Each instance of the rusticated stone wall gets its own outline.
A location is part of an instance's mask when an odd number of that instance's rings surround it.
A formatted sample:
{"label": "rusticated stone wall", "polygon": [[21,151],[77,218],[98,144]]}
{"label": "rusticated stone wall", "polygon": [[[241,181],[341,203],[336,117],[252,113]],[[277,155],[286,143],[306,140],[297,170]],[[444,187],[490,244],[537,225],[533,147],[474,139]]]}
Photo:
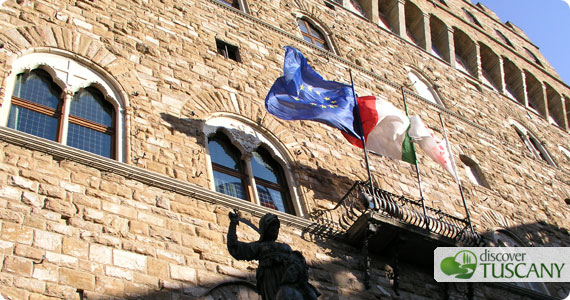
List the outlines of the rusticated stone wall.
{"label": "rusticated stone wall", "polygon": [[[126,100],[125,163],[111,162],[92,156],[93,163],[75,160],[71,149],[52,145],[69,156],[38,149],[36,143],[12,141],[0,132],[0,253],[0,293],[15,299],[92,299],[127,298],[191,299],[201,296],[213,286],[230,279],[253,279],[256,264],[231,260],[224,246],[228,211],[241,205],[246,218],[257,219],[265,209],[252,207],[211,191],[202,125],[216,112],[245,117],[279,141],[289,152],[293,174],[305,213],[332,206],[346,193],[354,181],[367,179],[361,151],[349,145],[338,131],[318,123],[302,121],[286,122],[267,114],[262,100],[274,80],[281,75],[284,45],[299,47],[322,77],[347,83],[349,68],[353,73],[358,95],[381,95],[403,109],[400,87],[409,83],[405,66],[419,71],[436,86],[446,108],[432,105],[406,88],[410,114],[418,114],[439,136],[443,135],[437,113],[442,114],[459,168],[474,225],[482,235],[499,228],[508,229],[532,246],[569,246],[570,209],[564,200],[570,198],[570,161],[557,146],[568,147],[568,130],[551,125],[539,116],[432,55],[342,7],[333,4],[334,10],[319,1],[249,0],[247,15],[213,1],[127,0],[4,1],[0,9],[0,79],[0,99],[4,100],[13,61],[28,52],[57,50],[74,55],[116,80]],[[286,217],[280,239],[303,253],[312,269],[313,282],[326,299],[368,299],[396,297],[387,278],[390,257],[375,257],[372,267],[372,289],[364,290],[361,249],[303,231],[304,218]],[[447,0],[448,7],[436,6],[425,0],[412,1],[427,14],[432,13],[451,27],[455,26],[545,82],[562,95],[570,96],[570,88],[561,81],[537,50],[545,69],[530,63],[524,55],[500,44],[491,28],[499,28],[519,48],[535,49],[518,29],[510,30],[464,1]],[[462,218],[465,214],[457,186],[445,171],[419,152],[426,204]],[[407,163],[371,156],[372,170],[380,188],[418,200],[419,192],[414,170]],[[429,272],[403,264],[400,285],[401,298],[440,298],[461,293],[466,287],[437,285]],[[330,34],[336,54],[322,51],[303,43],[294,17],[300,14],[313,18]],[[557,163],[556,168],[532,156],[508,122],[514,119],[534,132]],[[468,181],[457,154],[467,155],[478,163],[492,188],[480,187]],[[216,53],[215,38],[238,46],[242,62],[231,61]],[[475,286],[475,297],[509,299],[510,292],[488,286]],[[489,32],[484,32],[461,19],[461,7],[468,7]],[[240,240],[256,240],[256,233],[240,225]],[[568,288],[550,286],[552,296],[566,295]]]}

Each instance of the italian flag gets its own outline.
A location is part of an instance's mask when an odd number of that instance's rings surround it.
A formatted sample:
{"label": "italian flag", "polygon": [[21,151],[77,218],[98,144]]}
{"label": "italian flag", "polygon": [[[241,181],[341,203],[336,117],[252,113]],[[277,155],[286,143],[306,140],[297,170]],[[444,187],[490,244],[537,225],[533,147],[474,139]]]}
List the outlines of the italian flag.
{"label": "italian flag", "polygon": [[[373,96],[357,97],[359,111],[365,138],[367,150],[376,154],[412,163],[416,163],[416,157],[412,145],[412,141],[416,142],[430,158],[442,165],[452,176],[457,182],[457,177],[452,166],[449,153],[445,143],[435,136],[424,124],[418,116],[408,118],[405,113],[395,107],[389,102],[379,97]],[[350,143],[358,147],[362,148],[362,144],[361,140],[349,134],[343,132],[343,134]]]}

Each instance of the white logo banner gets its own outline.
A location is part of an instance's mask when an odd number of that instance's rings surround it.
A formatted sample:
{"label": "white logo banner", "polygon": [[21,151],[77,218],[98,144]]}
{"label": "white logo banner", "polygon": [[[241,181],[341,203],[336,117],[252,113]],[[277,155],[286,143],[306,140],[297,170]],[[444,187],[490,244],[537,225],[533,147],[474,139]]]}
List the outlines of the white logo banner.
{"label": "white logo banner", "polygon": [[434,279],[439,282],[570,282],[570,247],[450,247],[437,247],[434,253]]}

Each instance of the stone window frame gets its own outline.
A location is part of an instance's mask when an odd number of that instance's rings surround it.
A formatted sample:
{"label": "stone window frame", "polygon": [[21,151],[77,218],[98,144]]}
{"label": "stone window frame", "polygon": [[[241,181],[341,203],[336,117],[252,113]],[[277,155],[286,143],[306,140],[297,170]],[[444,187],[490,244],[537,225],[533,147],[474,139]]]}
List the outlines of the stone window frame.
{"label": "stone window frame", "polygon": [[213,115],[205,121],[202,131],[205,137],[205,142],[207,169],[209,174],[210,190],[215,191],[214,177],[212,165],[212,161],[208,145],[209,138],[220,132],[225,135],[236,148],[240,151],[247,175],[246,181],[247,185],[249,201],[261,206],[251,165],[251,160],[253,153],[261,146],[270,153],[272,157],[281,166],[288,190],[287,193],[289,197],[290,205],[294,215],[302,217],[306,215],[302,205],[298,185],[292,172],[292,160],[284,146],[279,143],[275,137],[253,122],[241,116],[225,113],[218,113]]}
{"label": "stone window frame", "polygon": [[[325,25],[304,11],[300,10],[295,10],[291,13],[295,18],[295,23],[297,30],[297,36],[306,43],[314,47],[323,51],[330,52],[338,56],[337,48],[332,38],[332,31]],[[328,49],[322,48],[318,46],[308,42],[304,40],[303,32],[301,30],[298,24],[298,20],[302,19],[306,21],[316,29],[323,37]]]}
{"label": "stone window frame", "polygon": [[464,166],[464,168],[467,174],[467,178],[474,184],[484,187],[488,189],[492,189],[491,188],[484,174],[479,165],[476,161],[469,157],[465,155],[460,155],[460,159]]}
{"label": "stone window frame", "polygon": [[[413,68],[406,67],[407,75],[409,82],[412,83],[413,88],[416,94],[427,100],[429,102],[442,107],[446,107],[445,106],[441,98],[435,89],[433,84],[419,71]],[[415,76],[418,80],[415,80],[409,76],[411,75]],[[424,89],[419,89],[420,86]]]}
{"label": "stone window frame", "polygon": [[[332,51],[330,40],[327,34],[322,31],[316,23],[307,17],[303,16],[296,19],[298,26],[299,31],[301,34],[301,38],[306,42],[322,50],[327,51]],[[305,27],[309,32],[314,31],[323,37],[322,39],[310,33],[307,33],[302,30],[298,22],[303,22]],[[316,42],[320,42],[324,47],[318,46]],[[304,39],[308,38],[312,41],[310,42]]]}
{"label": "stone window frame", "polygon": [[483,28],[482,24],[481,24],[475,16],[470,11],[463,7],[462,10],[466,16],[470,23],[474,24],[480,27],[481,28]]}
{"label": "stone window frame", "polygon": [[60,129],[62,138],[59,144],[67,145],[67,141],[70,113],[70,104],[75,94],[86,88],[93,87],[103,94],[104,99],[114,106],[115,111],[114,122],[115,126],[114,141],[114,159],[123,163],[126,159],[126,136],[125,119],[126,97],[115,80],[94,64],[78,56],[63,50],[49,48],[31,50],[14,60],[11,71],[5,82],[6,89],[3,104],[0,108],[0,126],[7,126],[16,80],[19,74],[31,72],[32,70],[41,69],[49,74],[54,84],[60,87],[63,92],[61,96],[65,110],[61,115],[63,128]]}
{"label": "stone window frame", "polygon": [[217,2],[218,2],[228,7],[230,7],[234,9],[236,9],[245,13],[247,13],[249,12],[246,0],[211,0]]}
{"label": "stone window frame", "polygon": [[[514,247],[531,247],[530,243],[524,241],[511,231],[505,228],[496,228],[490,231],[491,243],[492,246],[497,247],[513,248]],[[531,290],[535,292],[547,295],[551,295],[543,282],[514,282],[512,283],[507,283],[526,289]]]}
{"label": "stone window frame", "polygon": [[536,160],[544,161],[554,167],[558,167],[552,158],[552,157],[543,144],[533,133],[524,126],[517,122],[510,119],[510,123],[526,147],[531,153]]}

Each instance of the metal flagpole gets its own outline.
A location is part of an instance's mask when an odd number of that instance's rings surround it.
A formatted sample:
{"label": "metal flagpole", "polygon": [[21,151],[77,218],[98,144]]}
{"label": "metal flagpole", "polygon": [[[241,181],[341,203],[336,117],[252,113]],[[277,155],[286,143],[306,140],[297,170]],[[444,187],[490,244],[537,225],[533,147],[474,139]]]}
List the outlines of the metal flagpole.
{"label": "metal flagpole", "polygon": [[458,176],[457,170],[455,162],[447,136],[446,128],[442,118],[441,113],[439,113],[439,118],[443,129],[445,141],[447,145],[448,150],[451,160],[454,173],[455,177],[456,177],[463,203],[468,221],[470,228],[472,233],[475,234],[471,221],[470,213],[468,209],[467,203],[465,198],[461,182]]}
{"label": "metal flagpole", "polygon": [[[426,212],[425,199],[423,195],[423,191],[421,181],[420,171],[419,166],[416,155],[415,146],[413,142],[412,141],[411,146],[412,150],[414,154],[414,160],[416,169],[416,173],[419,187],[420,194],[422,207],[425,221],[426,223],[426,229],[430,230],[429,229],[429,223],[430,223]],[[401,91],[403,98],[404,105],[406,116],[409,117],[404,87],[402,85],[401,90]]]}
{"label": "metal flagpole", "polygon": [[375,191],[372,178],[366,146],[363,127],[358,106],[358,102],[354,88],[354,83],[351,69],[349,69],[350,79],[355,103],[356,113],[356,117],[358,125],[361,135],[361,141],[363,146],[366,168],[368,173],[370,188],[371,195],[373,199],[375,208],[378,209],[380,208],[378,201],[375,196]]}

